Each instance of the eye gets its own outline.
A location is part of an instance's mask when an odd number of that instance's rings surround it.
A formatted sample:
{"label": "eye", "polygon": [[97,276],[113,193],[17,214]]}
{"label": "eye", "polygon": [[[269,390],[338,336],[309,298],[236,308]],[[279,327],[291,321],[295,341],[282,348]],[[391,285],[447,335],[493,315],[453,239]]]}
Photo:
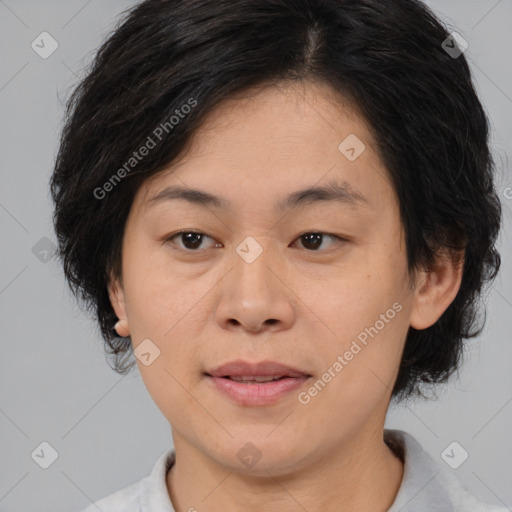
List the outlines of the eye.
{"label": "eye", "polygon": [[194,231],[181,231],[166,238],[166,241],[172,241],[177,238],[182,241],[184,247],[179,247],[185,251],[198,252],[197,249],[201,249],[201,244],[204,239],[214,240],[208,236],[203,233]]}
{"label": "eye", "polygon": [[[190,252],[200,252],[202,242],[206,239],[214,240],[210,237],[201,232],[193,231],[181,231],[166,238],[165,241],[170,241],[174,244],[176,244],[175,239],[181,240],[182,246],[178,246],[179,249]],[[303,247],[309,252],[319,252],[326,237],[332,240],[337,240],[341,242],[346,241],[337,235],[333,235],[321,232],[306,232],[299,236],[296,240],[300,240]],[[213,246],[218,248],[222,244],[217,244]]]}
{"label": "eye", "polygon": [[338,236],[320,232],[308,232],[304,233],[297,238],[297,240],[303,240],[302,244],[308,251],[313,252],[318,252],[319,248],[324,240],[324,236],[341,242],[345,240]]}

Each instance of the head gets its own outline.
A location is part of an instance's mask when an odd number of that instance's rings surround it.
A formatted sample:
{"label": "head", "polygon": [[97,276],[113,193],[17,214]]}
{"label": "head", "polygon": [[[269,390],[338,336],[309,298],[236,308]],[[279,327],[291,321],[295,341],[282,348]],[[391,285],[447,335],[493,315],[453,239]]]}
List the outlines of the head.
{"label": "head", "polygon": [[[454,59],[441,46],[450,34],[423,4],[414,0],[342,0],[146,1],[135,6],[101,47],[87,75],[72,95],[51,186],[55,207],[55,225],[66,276],[77,297],[95,313],[115,370],[124,374],[137,364],[148,390],[179,436],[227,461],[242,439],[256,439],[283,464],[327,454],[345,435],[381,427],[391,398],[398,401],[421,394],[425,386],[446,382],[459,366],[465,341],[479,333],[484,323],[478,300],[486,282],[494,278],[501,262],[495,245],[500,223],[500,205],[494,190],[487,118],[475,91],[464,55]],[[232,359],[279,361],[310,375],[307,386],[264,409],[235,405],[210,387],[208,371]],[[290,410],[294,420],[281,425],[272,436],[266,436]],[[134,357],[137,347],[149,354],[150,364]]]}

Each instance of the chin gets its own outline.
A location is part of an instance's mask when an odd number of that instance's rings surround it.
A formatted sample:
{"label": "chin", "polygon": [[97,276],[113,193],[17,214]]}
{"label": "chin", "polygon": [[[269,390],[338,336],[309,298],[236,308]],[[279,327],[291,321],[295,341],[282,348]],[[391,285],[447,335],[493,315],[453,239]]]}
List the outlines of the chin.
{"label": "chin", "polygon": [[284,442],[284,438],[264,439],[272,429],[265,428],[265,434],[260,437],[255,436],[251,441],[251,435],[246,434],[243,441],[232,440],[229,446],[221,448],[220,452],[210,453],[210,456],[220,464],[232,471],[243,474],[261,477],[269,477],[269,473],[274,476],[287,474],[297,470],[303,465],[307,467],[305,461],[307,454],[297,454],[297,443],[287,446]]}

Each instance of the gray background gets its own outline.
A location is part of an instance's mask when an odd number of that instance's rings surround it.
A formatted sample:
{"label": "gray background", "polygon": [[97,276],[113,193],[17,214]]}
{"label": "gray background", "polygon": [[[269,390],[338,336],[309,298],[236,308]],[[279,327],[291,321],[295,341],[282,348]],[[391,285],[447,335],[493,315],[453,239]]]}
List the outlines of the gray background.
{"label": "gray background", "polygon": [[[158,456],[172,444],[170,427],[153,402],[137,373],[123,378],[107,367],[97,326],[74,304],[55,259],[45,262],[45,250],[52,248],[44,237],[54,241],[48,183],[57,149],[65,99],[99,44],[114,26],[118,15],[135,2],[123,0],[57,1],[0,0],[0,170],[1,176],[0,199],[1,256],[0,279],[1,348],[0,371],[0,510],[4,512],[54,512],[79,510],[91,502],[148,475]],[[450,469],[476,495],[485,501],[512,506],[512,446],[509,439],[512,423],[512,375],[510,369],[512,349],[509,320],[512,314],[511,263],[505,256],[502,270],[488,297],[489,315],[483,336],[469,343],[464,367],[458,378],[438,391],[439,400],[394,408],[388,413],[387,426],[409,431],[441,465],[445,465],[440,453],[455,440],[469,453],[469,457],[458,469]],[[500,245],[503,256],[511,254],[510,226],[512,202],[512,176],[510,170],[512,123],[512,76],[510,63],[512,16],[512,0],[437,0],[428,2],[447,24],[470,42],[466,54],[473,69],[475,81],[492,122],[493,142],[499,171],[498,184],[503,202],[505,222]],[[49,32],[58,43],[57,51],[44,60],[30,46],[43,30]],[[47,469],[42,469],[30,455],[45,440],[58,452],[58,459]]]}

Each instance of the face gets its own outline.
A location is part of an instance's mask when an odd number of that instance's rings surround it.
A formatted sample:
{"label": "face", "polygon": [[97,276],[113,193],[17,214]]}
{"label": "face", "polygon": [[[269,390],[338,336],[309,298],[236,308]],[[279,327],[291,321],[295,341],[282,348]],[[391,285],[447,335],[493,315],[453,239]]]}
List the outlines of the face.
{"label": "face", "polygon": [[[129,330],[135,351],[146,354],[137,361],[145,386],[172,426],[175,443],[237,472],[249,470],[241,455],[254,453],[259,459],[257,469],[277,474],[311,465],[356,440],[381,431],[409,325],[418,320],[421,298],[409,283],[404,236],[397,198],[384,167],[376,153],[370,132],[361,118],[326,85],[310,84],[301,86],[284,84],[241,98],[233,98],[219,106],[196,133],[183,157],[142,185],[135,198],[126,224],[122,252],[122,281],[113,281],[109,289],[113,306]],[[218,389],[206,372],[236,359],[252,363],[270,360],[298,370],[310,377],[294,380],[289,391],[264,401],[236,399]],[[168,190],[174,187],[192,188],[217,197],[218,201],[184,198]],[[327,188],[324,192],[296,193],[310,188]],[[261,386],[257,384],[231,384],[239,386]]]}

